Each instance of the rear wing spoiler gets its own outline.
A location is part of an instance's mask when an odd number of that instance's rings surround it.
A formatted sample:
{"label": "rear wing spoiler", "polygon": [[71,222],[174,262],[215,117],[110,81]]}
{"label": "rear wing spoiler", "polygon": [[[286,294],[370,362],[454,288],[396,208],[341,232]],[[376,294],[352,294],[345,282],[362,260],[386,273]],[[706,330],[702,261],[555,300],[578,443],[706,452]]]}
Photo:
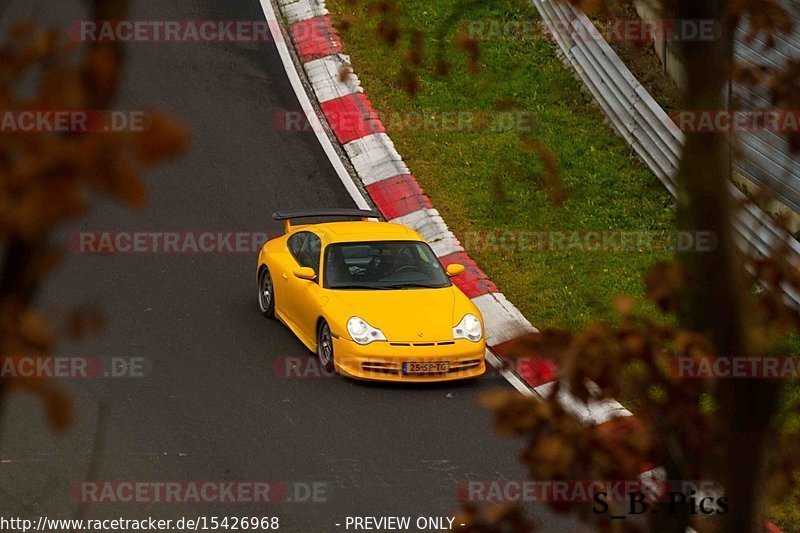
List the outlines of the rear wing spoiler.
{"label": "rear wing spoiler", "polygon": [[371,218],[380,219],[381,215],[375,211],[356,209],[323,209],[319,210],[307,210],[292,212],[282,212],[280,211],[273,213],[272,218],[277,221],[285,221],[285,231],[288,233],[291,229],[291,221],[295,219],[310,218],[358,218],[365,221]]}

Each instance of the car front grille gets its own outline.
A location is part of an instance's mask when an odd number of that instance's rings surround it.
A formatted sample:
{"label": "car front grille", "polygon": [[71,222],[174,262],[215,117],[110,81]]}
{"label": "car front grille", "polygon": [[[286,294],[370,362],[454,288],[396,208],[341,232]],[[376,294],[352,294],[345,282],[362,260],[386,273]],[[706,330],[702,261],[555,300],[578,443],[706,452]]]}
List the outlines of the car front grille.
{"label": "car front grille", "polygon": [[411,347],[409,346],[422,347],[441,346],[450,345],[454,345],[456,341],[443,341],[439,342],[426,342],[422,343],[398,342],[390,342],[389,344],[390,346]]}
{"label": "car front grille", "polygon": [[360,365],[363,371],[387,374],[391,374],[396,375],[400,373],[400,369],[399,365],[393,363],[377,362],[365,362]]}
{"label": "car front grille", "polygon": [[469,370],[473,368],[477,367],[481,365],[483,361],[480,359],[473,359],[475,360],[458,361],[451,363],[449,372],[451,373],[461,371]]}

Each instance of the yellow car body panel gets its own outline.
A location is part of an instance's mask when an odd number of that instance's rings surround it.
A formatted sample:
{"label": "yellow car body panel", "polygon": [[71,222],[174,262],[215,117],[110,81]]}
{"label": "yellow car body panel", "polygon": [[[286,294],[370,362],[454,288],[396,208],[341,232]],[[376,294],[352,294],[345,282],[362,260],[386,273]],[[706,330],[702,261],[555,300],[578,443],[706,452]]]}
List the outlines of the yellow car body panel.
{"label": "yellow car body panel", "polygon": [[[474,314],[484,325],[479,309],[454,285],[442,288],[419,288],[400,290],[350,290],[325,287],[325,251],[330,244],[347,243],[399,241],[426,242],[418,233],[404,226],[383,222],[337,222],[291,226],[289,232],[266,243],[259,254],[257,273],[265,266],[270,270],[274,292],[275,316],[289,328],[310,351],[317,352],[317,329],[321,319],[327,321],[333,337],[335,367],[338,372],[353,378],[389,381],[443,381],[481,376],[485,371],[485,333],[478,342],[454,338],[453,329],[466,314]],[[309,232],[319,237],[321,244],[319,267],[316,280],[301,279],[294,274],[301,266],[289,249],[289,239],[299,232]],[[347,329],[348,319],[358,316],[383,332],[387,340],[361,345],[352,340]],[[449,365],[451,371],[429,374],[404,374],[403,363],[419,363],[428,361],[444,361]]]}

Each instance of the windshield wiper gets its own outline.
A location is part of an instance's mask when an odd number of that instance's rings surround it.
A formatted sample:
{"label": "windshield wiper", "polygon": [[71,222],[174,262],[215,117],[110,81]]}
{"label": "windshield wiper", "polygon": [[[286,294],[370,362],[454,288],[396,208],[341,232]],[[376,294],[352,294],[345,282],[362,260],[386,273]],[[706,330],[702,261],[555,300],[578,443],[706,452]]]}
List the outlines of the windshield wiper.
{"label": "windshield wiper", "polygon": [[428,284],[416,283],[407,283],[403,284],[396,284],[385,286],[390,289],[398,289],[419,288],[444,288],[447,286],[439,285]]}
{"label": "windshield wiper", "polygon": [[388,290],[392,288],[390,287],[375,285],[358,285],[352,284],[354,285],[338,285],[329,288],[336,290],[342,289],[347,290],[355,289],[366,290]]}

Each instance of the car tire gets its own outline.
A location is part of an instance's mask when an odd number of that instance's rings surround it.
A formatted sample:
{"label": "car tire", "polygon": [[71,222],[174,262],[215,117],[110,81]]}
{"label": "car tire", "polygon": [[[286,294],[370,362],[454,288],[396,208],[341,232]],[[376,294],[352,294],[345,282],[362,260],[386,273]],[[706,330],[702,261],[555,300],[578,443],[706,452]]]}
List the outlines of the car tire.
{"label": "car tire", "polygon": [[319,325],[317,333],[317,354],[322,372],[323,371],[330,373],[335,372],[333,340],[331,331],[328,323],[324,320],[322,320]]}
{"label": "car tire", "polygon": [[258,298],[259,308],[262,315],[268,318],[274,318],[275,302],[275,293],[269,269],[265,266],[259,271],[258,282]]}

